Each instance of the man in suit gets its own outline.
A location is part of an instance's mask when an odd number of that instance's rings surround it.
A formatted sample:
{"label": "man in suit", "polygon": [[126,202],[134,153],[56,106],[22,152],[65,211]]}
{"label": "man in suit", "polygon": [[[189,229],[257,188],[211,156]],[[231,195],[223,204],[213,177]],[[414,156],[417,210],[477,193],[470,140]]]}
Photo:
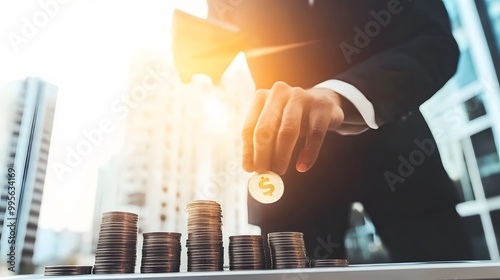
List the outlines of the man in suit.
{"label": "man in suit", "polygon": [[308,254],[315,258],[345,258],[344,242],[351,202],[361,201],[390,253],[392,260],[397,262],[416,261],[461,260],[472,258],[469,238],[455,209],[458,199],[453,185],[443,168],[433,137],[418,107],[440,89],[456,71],[459,52],[451,33],[448,16],[442,2],[437,0],[209,0],[209,16],[237,26],[242,34],[248,37],[248,49],[276,46],[290,46],[279,51],[258,56],[247,55],[247,59],[257,90],[243,129],[243,168],[249,172],[275,171],[283,176],[286,192],[278,202],[268,205],[261,204],[249,197],[249,222],[260,226],[264,235],[276,231],[304,231]]}

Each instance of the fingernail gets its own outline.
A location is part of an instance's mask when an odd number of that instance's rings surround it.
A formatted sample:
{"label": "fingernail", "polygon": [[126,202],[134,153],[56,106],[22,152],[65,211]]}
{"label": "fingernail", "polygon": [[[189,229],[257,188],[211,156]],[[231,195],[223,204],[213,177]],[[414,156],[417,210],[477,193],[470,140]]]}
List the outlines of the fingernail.
{"label": "fingernail", "polygon": [[302,163],[298,165],[297,170],[300,172],[306,172],[307,170],[307,165],[303,163]]}

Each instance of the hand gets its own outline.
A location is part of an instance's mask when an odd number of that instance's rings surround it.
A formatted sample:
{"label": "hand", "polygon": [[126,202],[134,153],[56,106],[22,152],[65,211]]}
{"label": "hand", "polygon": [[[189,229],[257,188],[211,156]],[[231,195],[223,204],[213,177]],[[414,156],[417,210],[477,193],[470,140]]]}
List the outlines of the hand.
{"label": "hand", "polygon": [[292,87],[283,82],[278,82],[270,89],[261,89],[257,90],[244,124],[242,133],[243,141],[243,167],[248,173],[253,171],[260,172],[272,171],[284,175],[290,163],[293,150],[300,135],[306,135],[305,145],[301,151],[296,164],[297,171],[305,172],[313,166],[319,154],[327,130],[334,130],[344,122],[344,113],[340,106],[341,98],[337,93],[331,90],[322,88],[303,89],[298,87]]}

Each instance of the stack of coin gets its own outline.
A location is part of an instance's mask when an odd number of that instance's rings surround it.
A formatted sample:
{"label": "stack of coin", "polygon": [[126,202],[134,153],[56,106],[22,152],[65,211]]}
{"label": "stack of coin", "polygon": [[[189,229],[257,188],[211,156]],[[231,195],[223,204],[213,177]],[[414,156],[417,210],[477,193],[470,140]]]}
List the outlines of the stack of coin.
{"label": "stack of coin", "polygon": [[173,232],[149,232],[143,234],[142,260],[141,263],[141,273],[155,273],[178,272],[180,268],[181,240],[180,242],[181,233]]}
{"label": "stack of coin", "polygon": [[263,239],[261,235],[241,235],[237,236],[230,236],[229,241],[229,252],[230,270],[254,270],[265,269],[266,265]]}
{"label": "stack of coin", "polygon": [[134,273],[135,269],[138,226],[138,215],[133,213],[123,212],[107,212],[103,214],[101,224],[95,259],[94,274],[123,273]]}
{"label": "stack of coin", "polygon": [[345,267],[349,265],[349,263],[347,259],[321,259],[319,260],[314,260],[311,262],[311,266],[314,267]]}
{"label": "stack of coin", "polygon": [[44,275],[47,276],[59,276],[78,275],[91,274],[92,270],[92,266],[87,266],[67,265],[59,265],[55,266],[46,266],[45,268]]}
{"label": "stack of coin", "polygon": [[213,201],[207,201],[201,200],[192,202],[187,205],[188,220],[187,224],[188,237],[186,242],[188,261],[188,271],[223,271],[223,261],[224,257],[222,233],[221,227],[222,225],[222,213],[220,205]]}
{"label": "stack of coin", "polygon": [[309,263],[303,238],[303,233],[299,232],[276,232],[268,234],[268,242],[270,250],[271,260],[271,265],[273,269],[298,268],[302,268],[309,267]]}

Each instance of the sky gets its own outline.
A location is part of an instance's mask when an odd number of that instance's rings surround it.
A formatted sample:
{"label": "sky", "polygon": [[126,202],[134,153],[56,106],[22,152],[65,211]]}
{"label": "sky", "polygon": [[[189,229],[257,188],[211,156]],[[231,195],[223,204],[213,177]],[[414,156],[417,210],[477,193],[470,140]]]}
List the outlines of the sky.
{"label": "sky", "polygon": [[91,223],[97,178],[97,167],[118,149],[121,135],[119,127],[105,136],[102,142],[94,147],[94,152],[83,158],[80,163],[62,176],[58,176],[55,167],[58,162],[64,164],[67,156],[85,136],[86,132],[99,127],[99,123],[110,114],[110,106],[126,89],[130,60],[141,51],[149,51],[165,58],[169,56],[171,11],[177,8],[201,17],[207,16],[205,0],[139,0],[129,1],[109,0],[103,1],[9,0],[0,2],[0,88],[15,80],[21,80],[28,76],[38,77],[59,87],[57,104],[42,208],[39,223],[40,227],[61,230],[65,228],[76,231],[86,231]]}

